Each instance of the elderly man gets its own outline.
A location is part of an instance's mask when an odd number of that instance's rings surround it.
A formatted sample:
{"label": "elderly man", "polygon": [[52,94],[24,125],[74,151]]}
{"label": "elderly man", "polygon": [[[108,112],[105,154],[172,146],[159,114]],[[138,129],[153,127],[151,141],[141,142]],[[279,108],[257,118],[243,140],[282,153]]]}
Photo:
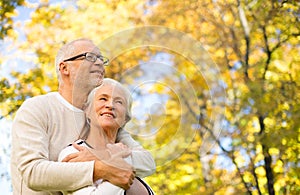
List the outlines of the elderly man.
{"label": "elderly man", "polygon": [[[13,194],[17,195],[24,194],[32,195],[35,194],[59,194],[59,191],[72,191],[93,184],[93,182],[99,179],[104,179],[124,189],[128,189],[134,178],[135,174],[133,169],[123,169],[126,165],[119,164],[119,167],[113,166],[114,162],[108,163],[102,159],[98,159],[84,147],[76,146],[79,150],[79,152],[68,157],[68,162],[57,162],[58,155],[61,150],[70,143],[78,138],[85,127],[85,116],[82,109],[89,93],[93,88],[100,85],[105,73],[104,66],[107,62],[106,58],[101,55],[100,51],[91,40],[85,39],[78,39],[63,46],[59,51],[56,58],[56,69],[58,74],[59,86],[58,92],[51,92],[47,94],[31,98],[25,101],[18,111],[13,123],[12,134],[11,170],[13,189]],[[145,168],[149,175],[153,173],[155,165],[152,157],[149,152],[135,157],[147,162]],[[122,130],[118,138],[120,142],[124,142],[131,147],[141,147],[138,143],[134,141],[126,131]]]}

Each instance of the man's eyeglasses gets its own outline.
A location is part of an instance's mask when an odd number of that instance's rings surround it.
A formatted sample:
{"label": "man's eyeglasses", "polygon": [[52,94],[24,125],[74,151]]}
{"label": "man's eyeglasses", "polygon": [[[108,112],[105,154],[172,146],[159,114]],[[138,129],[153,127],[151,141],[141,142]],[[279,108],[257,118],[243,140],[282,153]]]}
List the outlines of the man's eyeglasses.
{"label": "man's eyeglasses", "polygon": [[102,60],[103,65],[106,66],[109,64],[109,59],[101,55],[97,55],[93,53],[89,52],[85,52],[87,53],[80,54],[70,58],[63,60],[63,62],[72,61],[73,61],[80,57],[85,57],[85,59],[91,62],[96,62],[98,57],[100,60],[101,62]]}

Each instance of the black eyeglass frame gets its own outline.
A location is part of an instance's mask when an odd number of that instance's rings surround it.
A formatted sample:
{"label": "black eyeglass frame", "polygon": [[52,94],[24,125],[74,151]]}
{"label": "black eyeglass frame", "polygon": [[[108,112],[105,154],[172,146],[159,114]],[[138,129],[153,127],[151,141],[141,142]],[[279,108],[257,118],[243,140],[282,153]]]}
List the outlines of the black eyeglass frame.
{"label": "black eyeglass frame", "polygon": [[[85,59],[91,62],[96,62],[98,58],[102,61],[104,66],[110,65],[109,64],[109,59],[106,57],[101,55],[97,55],[91,52],[84,52],[86,53],[79,54],[70,58],[63,60],[63,62],[72,61],[73,61],[80,57],[85,57]],[[88,55],[96,56],[95,60],[88,59],[87,56]]]}

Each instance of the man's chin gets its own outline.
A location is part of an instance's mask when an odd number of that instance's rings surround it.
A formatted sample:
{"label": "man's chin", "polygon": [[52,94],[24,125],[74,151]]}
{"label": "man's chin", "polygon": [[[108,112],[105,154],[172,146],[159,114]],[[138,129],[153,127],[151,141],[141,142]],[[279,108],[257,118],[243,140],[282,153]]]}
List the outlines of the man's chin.
{"label": "man's chin", "polygon": [[93,89],[95,87],[101,86],[100,85],[102,84],[103,80],[102,77],[101,79],[97,79],[93,81],[95,82],[92,82]]}

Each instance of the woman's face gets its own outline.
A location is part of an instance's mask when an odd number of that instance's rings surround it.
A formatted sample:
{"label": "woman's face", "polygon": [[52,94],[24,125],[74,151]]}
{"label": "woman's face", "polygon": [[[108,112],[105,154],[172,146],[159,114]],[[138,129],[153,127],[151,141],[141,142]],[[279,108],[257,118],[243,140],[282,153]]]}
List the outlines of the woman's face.
{"label": "woman's face", "polygon": [[97,121],[104,130],[116,130],[123,126],[125,124],[127,107],[127,102],[125,94],[122,89],[113,85],[109,84],[105,84],[99,88],[96,92],[95,95],[94,104],[94,108],[96,115],[96,117],[95,115]]}

